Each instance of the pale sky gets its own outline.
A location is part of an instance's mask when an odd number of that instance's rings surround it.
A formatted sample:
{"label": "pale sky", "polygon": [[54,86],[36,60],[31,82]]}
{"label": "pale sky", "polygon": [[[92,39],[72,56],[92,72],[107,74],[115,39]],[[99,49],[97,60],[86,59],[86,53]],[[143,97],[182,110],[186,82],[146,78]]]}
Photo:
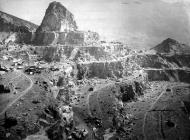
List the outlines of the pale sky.
{"label": "pale sky", "polygon": [[[155,46],[163,40],[170,37],[184,43],[190,44],[190,0],[56,0],[63,4],[66,8],[74,14],[75,18],[80,30],[90,30],[98,32],[102,37],[104,39],[125,41],[130,46],[136,48],[149,48]],[[53,0],[0,0],[0,10],[32,22],[36,24],[40,25],[46,10],[49,4]]]}

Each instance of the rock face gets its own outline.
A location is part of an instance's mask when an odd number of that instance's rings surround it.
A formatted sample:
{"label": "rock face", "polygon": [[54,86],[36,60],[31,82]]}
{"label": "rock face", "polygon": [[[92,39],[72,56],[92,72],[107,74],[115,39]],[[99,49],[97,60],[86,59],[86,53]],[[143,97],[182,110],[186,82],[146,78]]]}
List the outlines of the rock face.
{"label": "rock face", "polygon": [[160,80],[171,81],[175,81],[190,82],[184,77],[189,77],[189,73],[188,70],[190,67],[189,61],[190,57],[190,55],[174,55],[170,56],[154,55],[133,55],[122,60],[110,61],[105,61],[85,62],[79,63],[77,66],[78,72],[78,76],[77,74],[78,79],[88,78],[92,78],[96,77],[104,79],[109,78],[121,78],[127,75],[131,75],[132,74],[136,71],[143,69],[145,70],[149,77],[149,80],[154,81]]}
{"label": "rock face", "polygon": [[[8,42],[5,40],[10,40],[10,35],[12,39],[13,38],[15,38],[14,39],[10,41],[17,42],[23,42],[27,43],[32,41],[33,35],[36,30],[38,26],[32,23],[8,14],[0,11],[0,41],[5,41],[6,44]],[[14,37],[12,37],[13,35]]]}
{"label": "rock face", "polygon": [[41,45],[52,45],[56,44],[69,45],[79,45],[83,44],[84,40],[84,33],[79,31],[77,31],[77,25],[75,20],[73,14],[64,7],[61,3],[57,2],[53,2],[49,4],[49,6],[46,11],[45,15],[41,24],[37,30],[36,33],[36,35],[34,43]]}
{"label": "rock face", "polygon": [[61,50],[60,50],[55,47],[45,47],[43,51],[43,55],[42,55],[44,60],[48,62],[56,61],[60,61],[61,55]]}
{"label": "rock face", "polygon": [[78,76],[77,76],[80,80],[84,78],[91,78],[96,77],[104,79],[109,78],[107,77],[114,78],[121,78],[123,75],[123,71],[124,69],[121,61],[114,61],[112,62],[98,62],[86,63],[82,63],[77,65],[78,72]]}
{"label": "rock face", "polygon": [[45,32],[52,31],[63,32],[69,30],[73,31],[77,29],[77,26],[75,21],[74,18],[73,14],[64,7],[61,3],[57,2],[53,1],[55,2],[50,3],[48,8],[47,9],[43,20],[41,24],[37,30],[37,32]]}
{"label": "rock face", "polygon": [[95,32],[87,31],[89,32],[78,31],[77,28],[78,28],[75,20],[73,14],[64,7],[61,3],[57,2],[53,2],[49,4],[49,6],[46,11],[45,15],[41,24],[37,30],[36,33],[36,35],[34,43],[38,44],[39,45],[53,45],[57,44],[66,45],[83,45],[85,41],[87,44],[95,42],[99,40],[99,34]]}
{"label": "rock face", "polygon": [[182,44],[175,40],[170,38],[169,38],[165,40],[160,44],[153,48],[151,49],[154,50],[158,53],[162,53],[166,54],[164,53],[171,54],[186,54],[188,53],[189,55],[190,51],[190,46],[183,44]]}

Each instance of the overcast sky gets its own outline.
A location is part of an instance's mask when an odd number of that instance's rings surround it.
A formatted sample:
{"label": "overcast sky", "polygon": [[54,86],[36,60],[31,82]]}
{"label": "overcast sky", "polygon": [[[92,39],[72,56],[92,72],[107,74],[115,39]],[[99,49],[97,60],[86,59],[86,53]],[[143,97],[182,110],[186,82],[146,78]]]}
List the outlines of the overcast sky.
{"label": "overcast sky", "polygon": [[[70,10],[74,15],[80,30],[90,30],[98,32],[103,38],[108,39],[119,40],[124,41],[132,47],[137,48],[147,48],[155,46],[163,40],[169,37],[177,40],[183,43],[190,44],[190,0],[57,0]],[[45,11],[52,0],[0,0],[0,10],[30,21],[39,25],[41,22],[45,13]]]}

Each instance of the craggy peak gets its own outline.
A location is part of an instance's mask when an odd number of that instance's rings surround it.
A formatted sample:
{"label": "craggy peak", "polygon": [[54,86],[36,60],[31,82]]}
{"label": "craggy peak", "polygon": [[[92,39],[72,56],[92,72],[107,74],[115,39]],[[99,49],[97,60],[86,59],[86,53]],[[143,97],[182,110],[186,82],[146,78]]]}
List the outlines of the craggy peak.
{"label": "craggy peak", "polygon": [[73,14],[69,11],[59,2],[53,1],[55,2],[50,3],[47,9],[44,17],[41,24],[37,30],[37,32],[41,32],[56,31],[61,31],[61,32],[69,30],[69,31],[73,31],[77,29],[77,25],[74,19],[74,18]]}
{"label": "craggy peak", "polygon": [[[172,34],[167,35],[166,40],[160,40],[159,45],[153,45],[149,48],[142,48],[138,49],[129,43],[135,40],[140,36],[142,45],[146,35],[146,41],[156,40],[154,35],[150,36],[143,29],[150,26],[146,24],[142,11],[147,10],[153,15],[156,15],[161,24],[168,24],[168,19],[174,19],[173,15],[180,11],[180,2],[156,1],[158,2],[143,0],[134,2],[128,1],[121,5],[118,1],[99,0],[83,1],[79,2],[74,0],[55,2],[51,2],[47,8],[44,1],[32,1],[20,0],[14,1],[12,0],[8,1],[0,2],[4,10],[12,8],[26,12],[31,20],[36,13],[43,15],[39,26],[30,22],[4,12],[0,12],[0,140],[189,140],[190,135],[190,45],[183,43]],[[123,33],[116,29],[121,28],[130,31],[123,27],[124,22],[132,32],[134,27],[129,24],[130,21],[136,26],[134,32],[139,34],[134,36],[129,31],[127,35],[128,39],[122,41],[116,39],[108,40],[102,35],[101,24],[105,29],[102,34],[108,34],[107,26],[118,36]],[[169,27],[165,26],[158,30],[156,25],[154,25],[154,31],[159,31],[160,38],[166,38],[165,30],[172,26],[177,27],[178,20],[174,23],[172,20]],[[174,12],[172,15],[168,14],[168,18],[161,19],[163,11]],[[35,5],[42,10],[46,9],[45,14],[35,10]],[[149,17],[148,11],[145,19],[154,20],[154,17]],[[95,17],[98,17],[98,22],[91,23]],[[125,10],[128,9],[128,13],[134,13],[132,18]],[[81,28],[81,23],[90,29]],[[136,23],[136,17],[142,26]],[[161,13],[157,13],[162,5]],[[172,35],[176,40],[170,38]],[[72,10],[68,11],[67,6]],[[22,10],[26,7],[29,10]],[[34,10],[31,14],[30,9]],[[105,26],[108,21],[109,25]],[[97,26],[101,27],[96,30]],[[85,22],[81,22],[84,18]],[[164,19],[165,22],[160,22]]]}

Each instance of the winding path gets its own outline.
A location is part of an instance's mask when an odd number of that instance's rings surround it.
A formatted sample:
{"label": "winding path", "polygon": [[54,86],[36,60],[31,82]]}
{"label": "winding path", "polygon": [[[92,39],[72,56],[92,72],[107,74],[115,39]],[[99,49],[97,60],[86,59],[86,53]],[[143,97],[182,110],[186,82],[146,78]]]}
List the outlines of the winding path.
{"label": "winding path", "polygon": [[33,83],[32,79],[22,72],[20,71],[15,70],[21,74],[19,76],[23,75],[24,76],[28,79],[30,80],[30,85],[26,90],[22,91],[18,97],[17,97],[11,102],[6,106],[0,114],[0,116],[3,114],[16,102],[27,93],[28,93],[29,90],[33,87]]}

